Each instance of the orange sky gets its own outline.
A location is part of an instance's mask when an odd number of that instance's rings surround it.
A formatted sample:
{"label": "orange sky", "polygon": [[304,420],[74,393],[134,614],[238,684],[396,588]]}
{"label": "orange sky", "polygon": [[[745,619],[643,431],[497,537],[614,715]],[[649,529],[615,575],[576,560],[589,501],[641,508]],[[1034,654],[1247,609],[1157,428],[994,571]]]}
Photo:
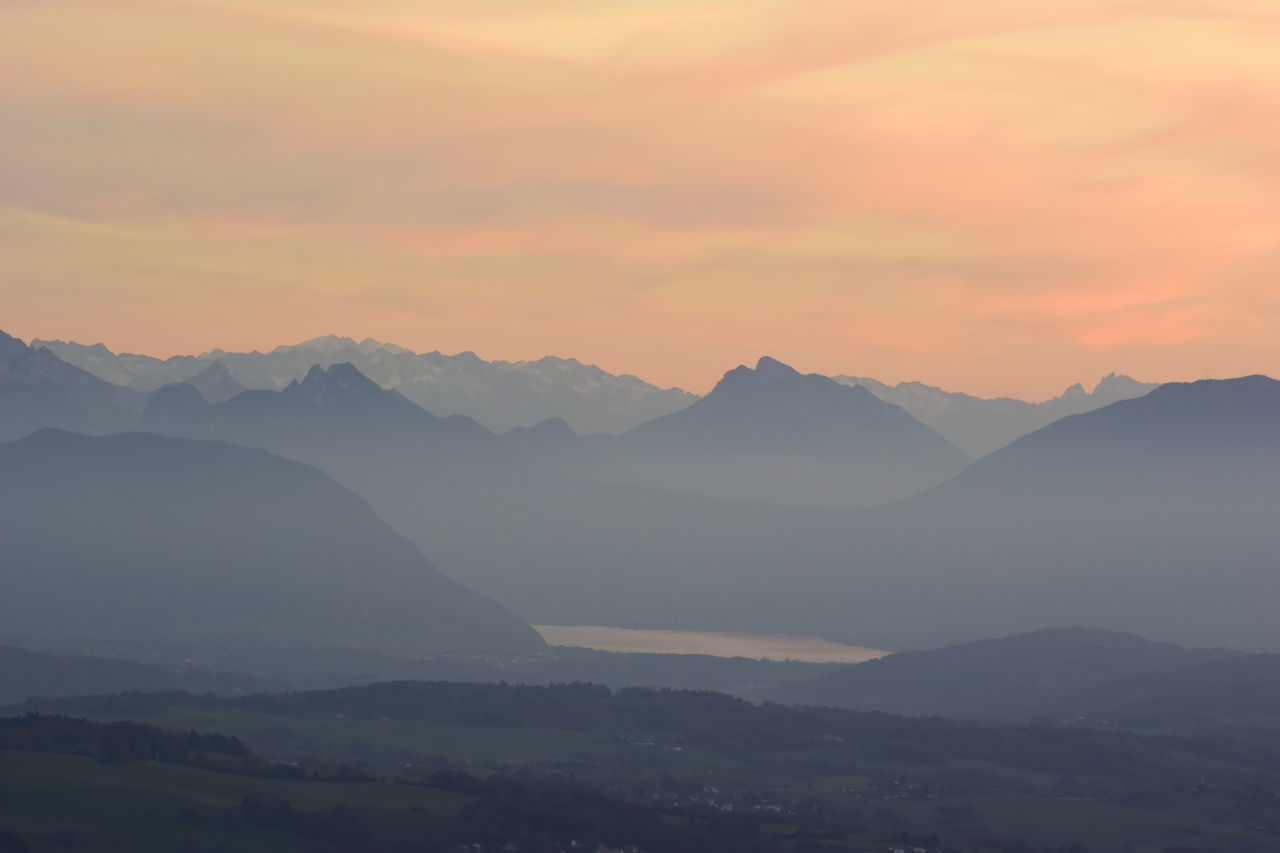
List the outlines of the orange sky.
{"label": "orange sky", "polygon": [[806,370],[919,380],[976,393],[1042,397],[1114,369],[1152,380],[1280,371],[1280,5],[1256,0],[526,0],[0,0],[0,328],[22,337],[61,337],[153,354],[261,348],[331,332],[507,360],[561,354],[701,392],[728,368],[766,352]]}

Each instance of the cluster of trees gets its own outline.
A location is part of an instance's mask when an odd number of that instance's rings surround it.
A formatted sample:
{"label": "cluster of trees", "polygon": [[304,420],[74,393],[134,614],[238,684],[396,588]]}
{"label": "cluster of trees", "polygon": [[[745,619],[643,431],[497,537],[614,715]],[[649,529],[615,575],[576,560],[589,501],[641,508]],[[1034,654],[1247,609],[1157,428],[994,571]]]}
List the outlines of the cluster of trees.
{"label": "cluster of trees", "polygon": [[[447,682],[389,682],[360,687],[225,699],[181,693],[84,698],[57,702],[56,708],[75,713],[135,715],[159,712],[169,706],[227,707],[293,717],[389,718],[451,724],[557,728],[706,749],[735,757],[757,766],[806,775],[849,773],[868,764],[938,765],[933,794],[987,787],[983,779],[949,776],[939,767],[949,759],[970,759],[1053,774],[1098,780],[1089,794],[1097,798],[1156,804],[1176,795],[1214,791],[1233,797],[1254,789],[1264,798],[1275,783],[1264,774],[1280,773],[1280,753],[1271,741],[1272,727],[1202,729],[1179,737],[1156,738],[1124,731],[1045,724],[998,725],[933,718],[909,718],[882,713],[758,704],[711,691],[609,687],[579,683],[546,686]],[[165,743],[164,749],[200,750],[192,743]]]}
{"label": "cluster of trees", "polygon": [[[470,725],[547,727],[591,732],[627,741],[685,746],[681,757],[661,749],[623,750],[615,761],[514,766],[483,780],[457,770],[384,771],[403,781],[456,791],[474,798],[457,817],[455,843],[517,844],[524,850],[555,850],[572,840],[673,850],[794,850],[759,829],[762,820],[793,824],[793,841],[825,845],[851,836],[893,839],[906,831],[919,839],[921,829],[972,845],[1013,853],[1044,848],[1025,841],[990,832],[970,799],[985,794],[1013,794],[1052,812],[1054,801],[1100,801],[1158,812],[1226,801],[1247,826],[1280,835],[1268,822],[1280,797],[1280,759],[1271,747],[1240,761],[1251,745],[1266,742],[1270,728],[1248,737],[1203,731],[1197,739],[1051,724],[990,724],[831,709],[759,705],[712,692],[569,684],[544,687],[465,683],[399,682],[336,690],[227,699],[183,695],[76,700],[79,705],[160,707],[190,701],[213,710],[252,711],[293,718],[395,719]],[[239,741],[219,735],[177,734],[134,723],[105,724],[36,715],[0,720],[0,748],[74,751],[114,760],[142,758],[196,762],[199,756],[219,752],[248,764],[254,760]],[[345,826],[354,840],[358,829],[345,813],[304,814],[279,801],[249,798],[242,802],[233,819],[252,825],[272,825],[311,839],[321,826]],[[710,754],[730,757],[749,787],[709,803],[687,769]],[[375,778],[340,768],[281,768],[273,764],[268,770],[306,780]],[[811,780],[824,777],[857,777],[859,784],[839,797],[819,794]],[[934,818],[921,823],[919,804],[907,809],[902,800],[936,803]],[[770,791],[776,779],[800,780],[786,794]],[[654,773],[635,774],[637,760]],[[1037,780],[1012,768],[1044,774]]]}
{"label": "cluster of trees", "polygon": [[183,734],[144,724],[124,721],[104,723],[58,715],[27,714],[19,717],[0,718],[0,748],[31,751],[95,755],[107,763],[134,760],[151,760],[190,764],[199,754],[214,754],[243,758],[252,757],[251,750],[237,738],[215,733],[200,733],[193,731]]}

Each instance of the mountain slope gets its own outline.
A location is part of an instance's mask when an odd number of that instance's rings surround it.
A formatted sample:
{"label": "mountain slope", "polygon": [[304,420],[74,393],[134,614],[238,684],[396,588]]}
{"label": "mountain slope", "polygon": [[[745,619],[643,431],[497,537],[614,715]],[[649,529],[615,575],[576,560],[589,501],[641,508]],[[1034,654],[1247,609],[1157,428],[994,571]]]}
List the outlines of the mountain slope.
{"label": "mountain slope", "polygon": [[1280,530],[1274,520],[1280,503],[1280,381],[1257,377],[1165,385],[1146,396],[1060,420],[973,464],[952,480],[914,499],[865,513],[851,525],[844,569],[820,569],[774,590],[794,607],[801,593],[814,621],[830,631],[837,624],[860,626],[855,642],[896,649],[953,643],[995,633],[1015,633],[1062,622],[1138,632],[1153,638],[1189,644],[1263,650],[1280,650],[1280,626],[1270,614],[1280,590]]}
{"label": "mountain slope", "polygon": [[1098,382],[1093,391],[1088,393],[1079,383],[1066,389],[1062,395],[1040,403],[1032,403],[1007,397],[990,399],[944,390],[917,382],[905,382],[890,386],[873,379],[847,376],[833,377],[842,384],[865,387],[882,400],[899,406],[958,446],[977,457],[981,457],[1065,416],[1091,411],[1121,400],[1142,396],[1158,386],[1152,383],[1142,383],[1125,376],[1112,373]]}
{"label": "mountain slope", "polygon": [[317,470],[261,452],[223,444],[128,434],[96,438],[48,430],[0,448],[0,551],[7,555],[0,568],[5,594],[0,600],[0,622],[9,634],[21,637],[250,647],[354,646],[418,652],[484,646],[540,646],[537,635],[499,606],[437,572],[414,547],[379,520],[365,502]]}
{"label": "mountain slope", "polygon": [[65,360],[112,381],[149,391],[169,383],[189,381],[196,373],[215,361],[223,362],[236,382],[249,389],[278,390],[303,377],[312,366],[351,363],[382,387],[394,389],[438,416],[458,414],[474,418],[496,433],[558,417],[565,419],[577,433],[618,432],[688,405],[697,397],[677,388],[662,389],[629,375],[615,375],[576,360],[548,357],[533,361],[485,361],[469,351],[449,356],[438,352],[418,353],[385,342],[328,336],[293,345],[277,347],[269,352],[231,353],[218,350],[198,356],[179,356],[165,360],[127,354],[115,355],[101,345],[88,346],[62,341],[39,341]]}
{"label": "mountain slope", "polygon": [[741,366],[727,373],[710,394],[683,410],[649,422],[627,432],[617,443],[620,457],[635,483],[728,499],[849,508],[885,503],[919,492],[954,475],[966,465],[969,457],[898,407],[885,403],[861,387],[846,387],[816,374],[804,375],[767,356],[753,368]]}
{"label": "mountain slope", "polygon": [[41,428],[54,427],[98,434],[133,428],[142,405],[141,395],[129,389],[112,385],[85,371],[64,362],[47,349],[29,347],[19,340],[0,332],[0,440],[19,438]]}
{"label": "mountain slope", "polygon": [[247,389],[235,380],[223,361],[214,361],[189,378],[185,382],[200,391],[202,396],[210,402],[216,403],[225,401],[239,394]]}

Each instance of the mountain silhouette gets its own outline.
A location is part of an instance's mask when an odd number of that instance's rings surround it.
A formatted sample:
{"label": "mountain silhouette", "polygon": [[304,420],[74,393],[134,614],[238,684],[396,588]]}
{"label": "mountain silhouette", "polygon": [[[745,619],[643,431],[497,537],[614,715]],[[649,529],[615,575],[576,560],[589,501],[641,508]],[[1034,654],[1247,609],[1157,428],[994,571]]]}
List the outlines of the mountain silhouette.
{"label": "mountain silhouette", "polygon": [[210,363],[184,382],[200,391],[205,400],[212,403],[223,402],[239,394],[247,389],[235,380],[224,362],[220,360]]}
{"label": "mountain silhouette", "polygon": [[616,444],[632,480],[641,484],[728,499],[817,506],[856,507],[885,503],[919,492],[957,473],[968,463],[968,456],[898,407],[884,402],[862,387],[846,387],[825,376],[801,373],[776,360],[763,356],[753,369],[742,365],[728,372],[708,395],[682,410],[644,424],[623,435]]}
{"label": "mountain silhouette", "polygon": [[807,578],[793,577],[776,589],[797,607],[806,606],[814,623],[828,630],[858,624],[858,643],[896,649],[953,643],[992,633],[1015,633],[1055,623],[1132,630],[1157,640],[1265,651],[1280,650],[1280,628],[1269,608],[1280,589],[1275,556],[1280,550],[1274,507],[1280,506],[1280,382],[1259,375],[1241,378],[1164,385],[1145,396],[1063,419],[979,460],[950,481],[903,503],[867,511],[851,525],[844,569],[825,566]]}
{"label": "mountain silhouette", "polygon": [[[696,396],[675,388],[663,389],[628,374],[616,375],[570,358],[547,357],[530,361],[487,361],[468,351],[449,356],[438,352],[417,353],[394,344],[329,335],[263,352],[236,353],[217,350],[197,356],[178,356],[165,360],[129,354],[114,354],[101,344],[90,346],[61,341],[39,342],[64,359],[108,380],[149,392],[165,384],[188,381],[207,366],[220,360],[240,386],[256,390],[280,390],[304,376],[312,366],[351,363],[382,387],[394,389],[436,415],[468,415],[497,433],[535,424],[552,417],[564,418],[578,434],[601,432],[615,433],[688,405]],[[218,396],[201,387],[208,400],[218,402]]]}
{"label": "mountain silhouette", "polygon": [[0,549],[7,557],[0,564],[0,622],[9,636],[41,640],[252,648],[343,647],[419,653],[505,647],[530,648],[542,645],[535,632],[500,606],[441,574],[406,540],[377,518],[366,502],[315,469],[258,450],[136,433],[93,438],[55,430],[44,430],[0,449]]}
{"label": "mountain silhouette", "polygon": [[132,428],[143,405],[142,395],[129,389],[116,386],[63,361],[47,349],[29,347],[20,340],[0,331],[0,440],[19,438],[47,426],[97,434]]}
{"label": "mountain silhouette", "polygon": [[470,419],[459,416],[436,418],[397,392],[381,388],[351,364],[342,363],[323,368],[315,364],[301,380],[295,380],[280,391],[247,390],[224,402],[200,406],[191,392],[177,390],[180,386],[167,386],[154,393],[143,422],[145,428],[168,434],[215,439],[271,450],[308,461],[322,461],[351,452],[408,454],[494,441],[492,434]]}

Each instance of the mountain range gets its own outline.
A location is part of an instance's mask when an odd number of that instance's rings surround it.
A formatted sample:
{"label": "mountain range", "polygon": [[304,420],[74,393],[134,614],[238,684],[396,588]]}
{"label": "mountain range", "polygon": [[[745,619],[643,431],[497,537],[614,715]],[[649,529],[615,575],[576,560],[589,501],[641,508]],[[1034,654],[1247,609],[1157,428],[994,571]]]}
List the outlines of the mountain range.
{"label": "mountain range", "polygon": [[[774,491],[751,493],[731,476],[782,448],[813,448],[810,460],[844,474],[838,450],[856,448],[881,418],[935,448],[950,446],[902,411],[860,391],[765,360],[754,369],[738,368],[697,406],[616,438],[579,439],[555,424],[509,436],[494,436],[468,420],[437,419],[343,366],[318,371],[284,392],[255,392],[208,407],[199,436],[249,443],[318,465],[372,501],[378,512],[469,583],[533,622],[817,634],[855,644],[902,650],[1028,630],[1057,622],[1138,631],[1158,639],[1255,649],[1280,648],[1280,633],[1264,610],[1270,597],[1271,555],[1280,551],[1267,514],[1280,498],[1279,383],[1260,377],[1162,386],[1146,396],[1065,418],[977,461],[949,480],[905,501],[856,512],[797,506],[795,484],[812,488],[812,467],[755,480]],[[352,402],[340,418],[286,401],[342,398],[327,386],[345,383],[383,403]],[[857,497],[858,479],[836,475],[823,484]],[[699,475],[682,483],[656,476],[684,465]],[[258,420],[228,417],[253,401]]]}
{"label": "mountain range", "polygon": [[[146,409],[148,430],[260,447],[321,468],[371,501],[377,512],[468,583],[503,601],[529,621],[679,627],[686,618],[727,618],[716,605],[717,587],[746,571],[771,572],[762,554],[784,566],[804,550],[779,553],[815,516],[790,512],[782,503],[872,503],[896,497],[911,487],[908,476],[939,482],[964,465],[964,455],[904,412],[861,389],[847,388],[821,376],[805,376],[767,358],[754,369],[740,367],[686,416],[673,416],[622,436],[580,439],[560,420],[496,437],[468,418],[435,418],[392,390],[381,389],[350,364],[313,369],[305,379],[277,392],[252,390],[223,403],[209,404],[189,385],[159,388]],[[697,463],[698,482],[655,482],[654,473]],[[815,517],[840,529],[844,514],[820,510]],[[755,491],[743,490],[741,470],[754,464]],[[692,484],[720,498],[688,492]]]}
{"label": "mountain range", "polygon": [[[304,377],[312,367],[349,362],[383,388],[396,390],[438,416],[466,414],[495,432],[534,425],[553,416],[564,419],[579,434],[599,432],[615,433],[687,406],[696,396],[676,388],[662,389],[630,375],[615,375],[573,359],[547,357],[534,361],[485,361],[469,351],[447,356],[439,352],[416,353],[391,343],[327,336],[265,352],[234,353],[217,350],[197,356],[177,356],[163,360],[147,356],[113,353],[101,344],[87,346],[71,342],[35,340],[31,346],[47,348],[63,360],[116,384],[148,392],[175,381],[201,385],[195,379],[212,364],[221,363],[238,387],[259,390],[279,390]],[[209,402],[219,402],[233,395],[204,393]]]}
{"label": "mountain range", "polygon": [[435,417],[395,390],[381,388],[352,365],[343,363],[323,368],[315,364],[301,380],[295,380],[279,391],[248,390],[221,402],[207,402],[196,386],[187,383],[164,385],[150,396],[141,424],[148,431],[199,438],[212,438],[248,446],[286,451],[302,456],[389,452],[408,454],[428,453],[445,445],[456,450],[458,444],[482,443],[495,437],[486,429],[465,416]]}
{"label": "mountain range", "polygon": [[1058,396],[1037,404],[1007,397],[982,398],[967,394],[947,391],[918,382],[904,382],[891,386],[874,379],[841,375],[832,378],[842,384],[865,387],[882,400],[899,406],[973,456],[981,457],[1065,416],[1087,412],[1119,401],[1144,395],[1159,386],[1154,383],[1143,383],[1129,377],[1112,373],[1101,379],[1090,393],[1077,382]]}
{"label": "mountain range", "polygon": [[[1258,650],[1280,650],[1280,633],[1266,608],[1275,596],[1275,555],[1280,550],[1271,512],[1280,500],[1280,384],[1263,376],[1165,385],[1146,394],[1056,421],[964,467],[964,455],[929,428],[868,392],[763,359],[752,368],[738,367],[698,403],[617,436],[577,436],[562,419],[495,435],[472,419],[428,413],[397,390],[382,388],[352,364],[315,365],[277,391],[254,390],[212,403],[193,385],[158,388],[140,418],[153,432],[260,447],[319,468],[370,501],[377,513],[467,584],[502,602],[528,622],[814,634],[855,644],[899,650],[937,646],[1064,623],[1140,632],[1157,640]],[[131,390],[112,387],[40,350],[9,341],[7,361],[57,388],[60,399],[84,402],[84,413]],[[913,484],[876,479],[867,461],[921,478]],[[28,405],[27,423],[48,410]]]}
{"label": "mountain range", "polygon": [[[397,390],[437,416],[465,414],[498,434],[553,418],[563,419],[577,434],[621,433],[661,416],[680,411],[699,398],[677,388],[663,389],[629,375],[614,375],[572,359],[548,357],[532,361],[485,361],[469,351],[450,356],[437,352],[417,353],[394,344],[329,335],[263,352],[229,352],[221,350],[164,359],[112,351],[100,343],[90,346],[59,340],[32,340],[32,348],[45,348],[68,363],[109,382],[148,393],[168,383],[194,384],[209,402],[223,402],[242,390],[280,390],[305,376],[312,366],[350,363],[382,387]],[[1146,393],[1157,386],[1110,373],[1089,392],[1077,383],[1052,400],[1036,403],[1006,397],[986,399],[911,381],[891,386],[871,378],[842,375],[831,377],[842,384],[863,386],[884,401],[900,407],[971,456],[981,456],[1058,419]]]}

